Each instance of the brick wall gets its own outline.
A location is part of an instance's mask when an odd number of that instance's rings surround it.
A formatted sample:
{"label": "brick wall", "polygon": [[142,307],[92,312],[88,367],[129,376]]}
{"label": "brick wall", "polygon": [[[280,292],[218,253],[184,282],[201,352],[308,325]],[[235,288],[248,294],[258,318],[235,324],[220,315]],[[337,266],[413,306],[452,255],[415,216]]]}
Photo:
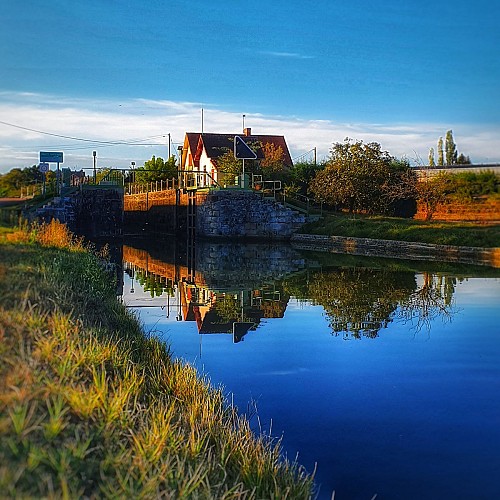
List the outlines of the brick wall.
{"label": "brick wall", "polygon": [[[172,189],[168,190],[158,191],[153,192],[129,195],[128,194],[124,196],[124,211],[145,211],[147,206],[150,208],[154,206],[175,206],[176,202],[176,191]],[[188,202],[188,195],[181,192],[179,193],[180,197],[180,206],[187,206]]]}
{"label": "brick wall", "polygon": [[[474,221],[481,222],[496,223],[500,222],[500,199],[484,198],[479,198],[473,201],[460,203],[454,201],[438,205],[437,209],[432,216],[432,220],[453,221]],[[417,208],[417,212],[414,218],[420,220],[425,220],[427,214],[425,208],[422,204],[418,204]]]}

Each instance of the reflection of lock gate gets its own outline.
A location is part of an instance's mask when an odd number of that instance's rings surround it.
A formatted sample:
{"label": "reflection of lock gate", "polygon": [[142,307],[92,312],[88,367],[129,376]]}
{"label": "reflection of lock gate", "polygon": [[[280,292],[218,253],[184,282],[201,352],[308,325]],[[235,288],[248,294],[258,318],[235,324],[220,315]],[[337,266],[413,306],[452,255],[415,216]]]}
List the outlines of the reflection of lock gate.
{"label": "reflection of lock gate", "polygon": [[281,292],[273,288],[272,290],[268,288],[263,288],[259,290],[255,290],[252,296],[251,301],[251,305],[254,307],[260,307],[263,302],[279,302],[281,299]]}

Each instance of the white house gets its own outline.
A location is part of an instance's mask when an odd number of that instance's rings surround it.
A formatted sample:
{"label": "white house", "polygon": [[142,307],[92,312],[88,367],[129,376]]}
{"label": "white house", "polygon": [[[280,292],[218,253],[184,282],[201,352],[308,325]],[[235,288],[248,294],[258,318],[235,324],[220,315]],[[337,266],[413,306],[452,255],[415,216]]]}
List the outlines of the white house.
{"label": "white house", "polygon": [[291,168],[293,164],[284,136],[270,135],[251,135],[251,128],[245,128],[243,134],[197,133],[186,133],[182,152],[181,169],[185,171],[193,170],[200,173],[198,181],[199,186],[215,184],[219,178],[217,159],[233,149],[234,139],[235,135],[239,135],[256,152],[258,162],[264,158],[264,154],[263,149],[266,144],[272,144],[277,148],[281,148],[283,155],[282,160],[285,167]]}

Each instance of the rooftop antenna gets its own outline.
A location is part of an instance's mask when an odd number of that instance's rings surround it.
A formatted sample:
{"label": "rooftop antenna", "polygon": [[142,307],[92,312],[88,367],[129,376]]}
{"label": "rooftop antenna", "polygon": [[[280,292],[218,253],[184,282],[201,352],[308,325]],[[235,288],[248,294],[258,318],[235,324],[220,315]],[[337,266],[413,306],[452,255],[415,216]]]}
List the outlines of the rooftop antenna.
{"label": "rooftop antenna", "polygon": [[202,135],[204,131],[204,111],[202,107],[201,109],[201,131]]}

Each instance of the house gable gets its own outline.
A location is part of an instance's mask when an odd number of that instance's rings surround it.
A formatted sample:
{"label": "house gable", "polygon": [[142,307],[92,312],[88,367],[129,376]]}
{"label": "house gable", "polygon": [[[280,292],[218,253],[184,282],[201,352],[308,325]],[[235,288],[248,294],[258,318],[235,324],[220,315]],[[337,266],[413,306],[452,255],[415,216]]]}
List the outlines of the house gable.
{"label": "house gable", "polygon": [[202,164],[204,155],[211,165],[203,165],[212,168],[217,168],[217,159],[233,149],[235,135],[240,135],[244,140],[256,153],[258,161],[264,158],[263,146],[266,144],[273,144],[275,148],[280,148],[283,152],[283,162],[286,168],[290,168],[294,165],[284,136],[272,135],[250,135],[236,134],[200,133],[186,133],[184,144],[184,148],[186,153],[183,157],[182,165],[186,168],[200,168],[200,160]]}

